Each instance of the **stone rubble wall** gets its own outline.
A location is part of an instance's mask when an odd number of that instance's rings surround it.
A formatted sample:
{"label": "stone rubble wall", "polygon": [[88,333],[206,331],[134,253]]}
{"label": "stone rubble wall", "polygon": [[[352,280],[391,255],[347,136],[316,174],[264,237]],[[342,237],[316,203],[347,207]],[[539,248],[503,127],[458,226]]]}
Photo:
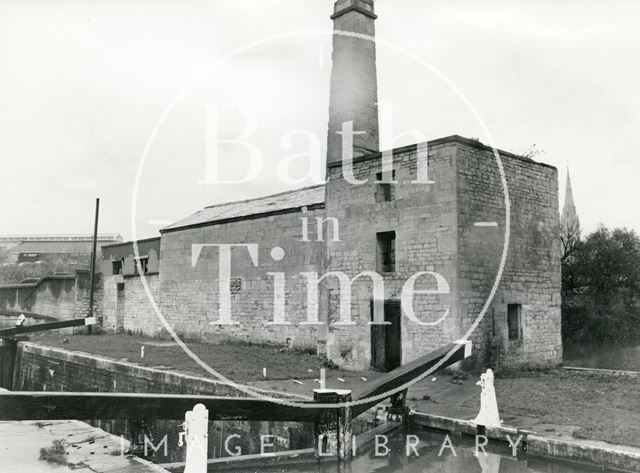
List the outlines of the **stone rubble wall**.
{"label": "stone rubble wall", "polygon": [[[562,361],[560,298],[561,278],[557,172],[555,168],[502,152],[501,159],[506,179],[511,210],[510,235],[506,263],[495,297],[472,337],[478,366],[556,365]],[[505,198],[499,170],[492,149],[472,144],[459,144],[457,156],[459,212],[458,216],[459,274],[458,311],[461,323],[461,333],[467,332],[475,323],[487,300],[497,275],[505,240]],[[508,340],[507,304],[521,304],[522,337],[516,340]],[[498,226],[476,226],[476,222],[496,222]]]}
{"label": "stone rubble wall", "polygon": [[[90,295],[90,279],[88,271],[79,270],[73,275],[52,275],[41,277],[35,283],[6,285],[0,286],[0,313],[13,319],[23,313],[28,317],[29,324],[51,319],[63,319],[82,318],[88,315]],[[102,312],[102,297],[103,283],[101,275],[97,273],[95,281],[94,302],[94,315],[99,316]]]}
{"label": "stone rubble wall", "polygon": [[[342,270],[352,277],[362,271],[377,271],[377,232],[396,231],[395,257],[396,261],[396,272],[383,274],[385,299],[400,301],[401,289],[408,278],[421,271],[437,272],[449,282],[450,294],[415,295],[414,300],[414,312],[421,322],[433,324],[450,309],[450,315],[441,323],[428,326],[415,323],[403,316],[401,323],[402,364],[411,361],[455,340],[457,333],[455,308],[452,304],[457,278],[455,261],[456,237],[455,145],[446,144],[428,148],[429,177],[434,183],[415,183],[417,176],[417,151],[413,146],[394,154],[395,185],[393,200],[380,202],[376,200],[377,185],[374,181],[381,168],[381,158],[362,160],[354,164],[354,174],[357,179],[368,180],[367,184],[355,186],[344,179],[341,167],[331,167],[327,193],[326,214],[340,220],[341,242],[328,242],[329,270]],[[328,357],[340,365],[356,369],[368,369],[371,361],[371,319],[372,285],[369,279],[363,278],[353,284],[352,326],[329,325],[328,343]],[[327,288],[329,295],[329,319],[335,322],[339,318],[337,285],[331,280]],[[433,277],[424,275],[415,284],[415,291],[435,289],[436,283]]]}

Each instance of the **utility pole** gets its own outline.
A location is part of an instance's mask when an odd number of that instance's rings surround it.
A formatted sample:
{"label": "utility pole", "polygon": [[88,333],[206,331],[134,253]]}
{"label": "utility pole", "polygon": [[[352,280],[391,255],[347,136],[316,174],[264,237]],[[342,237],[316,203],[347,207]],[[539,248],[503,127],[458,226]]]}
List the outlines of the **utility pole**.
{"label": "utility pole", "polygon": [[[93,239],[93,243],[91,260],[90,275],[90,286],[89,305],[87,317],[93,317],[94,294],[96,256],[97,246],[97,234],[98,230],[99,210],[100,199],[96,197],[95,217]],[[88,327],[88,333],[91,334],[92,332],[92,327],[90,324]]]}

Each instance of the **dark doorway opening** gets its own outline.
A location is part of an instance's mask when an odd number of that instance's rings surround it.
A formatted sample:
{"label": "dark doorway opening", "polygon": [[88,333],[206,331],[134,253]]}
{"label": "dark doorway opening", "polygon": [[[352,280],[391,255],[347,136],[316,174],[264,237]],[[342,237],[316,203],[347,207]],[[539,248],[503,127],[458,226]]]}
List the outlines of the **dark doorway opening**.
{"label": "dark doorway opening", "polygon": [[[391,371],[401,365],[401,309],[399,301],[384,301],[384,320],[387,324],[371,325],[371,368],[378,371]],[[374,322],[374,301],[371,301],[371,321]]]}
{"label": "dark doorway opening", "polygon": [[116,331],[120,330],[124,328],[125,306],[125,283],[117,283],[117,289],[116,312]]}

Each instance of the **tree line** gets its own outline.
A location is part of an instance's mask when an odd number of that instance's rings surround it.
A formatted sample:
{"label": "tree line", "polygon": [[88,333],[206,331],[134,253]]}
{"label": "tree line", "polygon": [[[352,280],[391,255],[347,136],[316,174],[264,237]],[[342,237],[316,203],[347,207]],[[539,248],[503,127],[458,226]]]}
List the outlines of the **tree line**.
{"label": "tree line", "polygon": [[601,225],[597,230],[583,238],[580,234],[579,228],[564,228],[562,234],[562,331],[564,343],[591,342],[619,342],[633,340],[640,340],[640,237],[632,230],[621,228],[612,230]]}

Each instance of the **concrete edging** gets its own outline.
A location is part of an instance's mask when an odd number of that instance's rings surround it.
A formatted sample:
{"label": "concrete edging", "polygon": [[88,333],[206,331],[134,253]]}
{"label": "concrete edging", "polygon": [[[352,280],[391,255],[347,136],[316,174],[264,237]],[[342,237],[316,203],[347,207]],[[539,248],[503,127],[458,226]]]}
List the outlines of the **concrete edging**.
{"label": "concrete edging", "polygon": [[489,439],[507,442],[506,436],[509,435],[514,441],[518,436],[523,435],[523,450],[526,454],[556,460],[598,467],[602,467],[636,473],[640,473],[640,448],[610,444],[600,441],[554,439],[538,435],[531,431],[510,427],[487,428],[468,421],[412,411],[410,420],[414,425],[472,436],[479,435],[484,435]]}
{"label": "concrete edging", "polygon": [[617,376],[640,377],[640,371],[621,370],[617,370],[596,368],[574,367],[570,366],[563,366],[563,370],[578,372],[588,374],[599,374]]}

